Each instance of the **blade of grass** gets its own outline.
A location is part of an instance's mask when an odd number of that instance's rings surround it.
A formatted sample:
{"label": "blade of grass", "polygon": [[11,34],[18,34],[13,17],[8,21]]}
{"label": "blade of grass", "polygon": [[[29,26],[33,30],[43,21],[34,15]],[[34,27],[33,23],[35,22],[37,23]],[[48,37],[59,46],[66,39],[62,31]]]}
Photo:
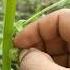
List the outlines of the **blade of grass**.
{"label": "blade of grass", "polygon": [[3,50],[3,63],[2,70],[11,70],[11,63],[10,54],[10,50],[12,46],[12,35],[13,29],[14,25],[13,27],[14,23],[15,13],[16,4],[16,0],[6,0],[5,9],[4,23],[3,37],[3,48],[2,46]]}

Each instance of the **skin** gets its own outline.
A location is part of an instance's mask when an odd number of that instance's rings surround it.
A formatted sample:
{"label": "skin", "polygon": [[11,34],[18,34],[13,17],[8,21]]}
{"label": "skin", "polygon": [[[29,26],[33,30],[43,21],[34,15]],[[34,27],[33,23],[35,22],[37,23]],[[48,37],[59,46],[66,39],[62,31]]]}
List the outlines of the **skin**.
{"label": "skin", "polygon": [[[38,51],[30,53],[32,54],[30,55],[26,55],[25,59],[24,57],[20,65],[20,70],[23,70],[23,68],[27,67],[24,70],[52,70],[48,68],[52,68],[54,70],[70,70],[70,69],[68,69],[70,66],[70,9],[60,9],[62,10],[58,10],[47,15],[39,18],[39,19],[31,23],[26,27],[19,33],[18,33],[14,39],[14,43],[15,47],[20,48],[24,48],[28,49],[33,47],[34,48],[39,49]],[[40,69],[37,68],[38,66],[34,65],[30,65],[32,66],[28,68],[28,63],[30,63],[34,64],[36,62],[34,62],[37,58],[37,64],[41,66],[39,67],[42,68]],[[52,61],[48,59],[48,55],[47,57],[43,55],[47,54],[48,54],[53,58],[54,62],[52,62]],[[41,59],[42,61],[40,64],[39,59],[39,54],[41,55]],[[35,56],[31,53],[35,53],[38,55],[36,56]],[[36,66],[37,69],[36,69],[32,67]],[[24,65],[25,63],[23,62],[26,62],[26,66]],[[41,63],[45,65],[42,66],[43,65],[41,65]],[[34,59],[31,58],[33,57]],[[48,65],[50,66],[45,66]],[[38,52],[39,51],[41,52]],[[43,54],[42,53],[43,51]],[[31,62],[28,62],[29,61]],[[68,68],[65,68],[66,67]],[[31,69],[32,68],[34,69]]]}
{"label": "skin", "polygon": [[[55,63],[51,57],[52,56],[50,56],[47,54],[43,52],[41,52],[41,51],[34,48],[32,48],[28,50],[28,54],[25,56],[20,65],[20,70],[70,70],[69,68],[66,68],[59,65]],[[21,53],[21,57],[23,54],[24,53]],[[25,51],[27,51],[26,49]]]}

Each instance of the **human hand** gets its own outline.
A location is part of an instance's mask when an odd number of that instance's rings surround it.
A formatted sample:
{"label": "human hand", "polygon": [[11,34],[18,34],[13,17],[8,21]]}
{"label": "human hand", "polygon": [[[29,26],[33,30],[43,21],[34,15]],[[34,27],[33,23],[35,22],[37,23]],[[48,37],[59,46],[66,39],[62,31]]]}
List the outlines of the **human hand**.
{"label": "human hand", "polygon": [[43,52],[39,50],[34,48],[31,48],[27,50],[26,49],[21,52],[20,59],[20,63],[21,61],[20,66],[20,70],[70,70],[70,68],[66,68],[59,65],[55,63],[51,57],[51,56],[46,53]]}
{"label": "human hand", "polygon": [[[41,50],[40,53],[42,53],[41,51],[43,51],[43,55],[40,55],[43,56],[43,57],[40,58],[43,60],[41,63],[43,64],[45,63],[45,65],[43,67],[46,68],[46,69],[38,69],[38,70],[51,70],[51,69],[47,69],[48,68],[47,63],[49,63],[48,65],[50,65],[50,67],[49,68],[52,68],[53,67],[53,70],[56,70],[57,69],[57,70],[64,70],[65,69],[65,70],[67,70],[67,69],[70,70],[70,69],[67,68],[64,68],[64,67],[70,67],[70,9],[62,9],[54,12],[56,12],[51,13],[43,17],[42,17],[36,21],[35,22],[31,23],[23,30],[21,32],[16,35],[15,39],[14,39],[14,43],[16,47],[18,47],[18,48],[31,48],[33,47],[38,49]],[[55,63],[53,64],[53,62],[50,60],[47,59],[46,56],[45,56],[46,59],[45,60],[43,59],[44,57],[43,55],[45,55],[46,53],[49,54],[53,59]],[[21,66],[20,67],[22,66],[22,69],[21,70],[23,70],[24,67],[23,65],[24,62],[23,61],[21,62]],[[26,70],[37,70],[37,69],[26,69]],[[39,65],[40,64],[40,62],[38,62],[38,65],[41,67],[41,65]],[[35,57],[37,60],[39,60],[37,55],[37,57]],[[31,56],[30,59],[31,59],[31,57],[34,57],[34,55]],[[55,69],[56,66],[57,65],[57,68]],[[34,64],[34,61],[32,62]],[[38,66],[35,66],[35,67],[38,67]],[[61,66],[64,66],[64,67],[61,67]],[[61,69],[61,68],[64,68],[64,69]],[[29,58],[27,60],[29,60]],[[49,63],[49,61],[51,62]],[[28,62],[26,62],[27,64]],[[59,64],[58,66],[57,64]],[[61,65],[60,67],[59,65]],[[60,69],[58,69],[59,67]],[[34,65],[31,65],[34,66]],[[44,52],[46,52],[44,53]],[[58,63],[56,64],[56,63]],[[53,66],[51,67],[51,66]],[[38,54],[38,53],[37,53]],[[28,56],[28,55],[27,56]],[[23,59],[24,60],[24,59]],[[43,62],[44,61],[44,62]],[[46,66],[46,67],[45,66]]]}

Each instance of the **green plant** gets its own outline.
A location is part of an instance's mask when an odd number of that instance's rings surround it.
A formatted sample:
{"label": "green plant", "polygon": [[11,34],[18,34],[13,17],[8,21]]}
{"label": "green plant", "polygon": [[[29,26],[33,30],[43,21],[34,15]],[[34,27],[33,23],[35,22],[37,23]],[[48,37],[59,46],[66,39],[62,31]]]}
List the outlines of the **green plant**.
{"label": "green plant", "polygon": [[4,25],[3,38],[3,48],[2,46],[3,50],[3,65],[2,70],[11,70],[11,61],[10,54],[10,50],[12,47],[12,35],[14,22],[15,14],[16,0],[5,0],[5,12],[4,21]]}

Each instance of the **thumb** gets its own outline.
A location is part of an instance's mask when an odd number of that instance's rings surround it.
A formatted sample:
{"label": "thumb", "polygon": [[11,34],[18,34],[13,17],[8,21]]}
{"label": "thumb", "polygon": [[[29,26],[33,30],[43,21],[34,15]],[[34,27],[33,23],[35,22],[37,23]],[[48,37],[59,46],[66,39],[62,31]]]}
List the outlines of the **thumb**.
{"label": "thumb", "polygon": [[[47,54],[36,49],[32,48],[29,50],[28,49],[29,53],[22,59],[22,61],[20,65],[20,70],[70,70],[70,69],[60,66],[55,63],[54,62],[52,58],[50,58],[52,57]],[[21,55],[23,54],[22,52]]]}

